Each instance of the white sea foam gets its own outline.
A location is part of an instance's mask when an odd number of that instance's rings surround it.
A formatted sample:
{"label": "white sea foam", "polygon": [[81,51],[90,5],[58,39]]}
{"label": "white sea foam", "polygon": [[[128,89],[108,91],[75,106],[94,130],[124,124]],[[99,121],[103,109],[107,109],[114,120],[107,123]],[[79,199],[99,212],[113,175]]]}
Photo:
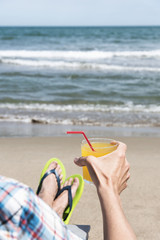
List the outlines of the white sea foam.
{"label": "white sea foam", "polygon": [[46,51],[42,51],[18,50],[1,50],[0,53],[0,58],[8,57],[9,58],[35,58],[39,59],[42,58],[55,59],[53,58],[64,59],[70,59],[87,60],[104,59],[116,57],[136,57],[141,58],[160,57],[160,51],[158,48],[157,50],[143,51]]}
{"label": "white sea foam", "polygon": [[67,69],[86,70],[98,70],[117,71],[135,71],[139,72],[143,71],[156,72],[160,72],[160,68],[156,67],[138,67],[126,66],[112,65],[93,63],[83,63],[77,62],[71,63],[73,62],[55,61],[42,61],[44,60],[39,61],[31,60],[13,59],[2,59],[4,60],[0,60],[1,63],[10,64],[21,65],[25,66],[38,67],[47,67],[57,69],[62,69],[66,68]]}
{"label": "white sea foam", "polygon": [[97,63],[96,60],[104,60],[108,58],[119,57],[123,57],[127,58],[129,57],[148,58],[152,57],[155,58],[160,57],[160,50],[144,51],[104,51],[41,51],[19,50],[0,50],[0,62],[6,64],[11,64],[24,66],[39,67],[45,67],[57,69],[65,69],[86,70],[119,71],[137,71],[142,72],[140,71],[160,72],[160,67],[154,67],[142,66],[144,67],[135,66],[117,65],[101,63]]}
{"label": "white sea foam", "polygon": [[126,119],[126,121],[123,120],[125,119],[120,119],[120,121],[113,121],[111,120],[107,122],[108,121],[98,121],[95,119],[90,120],[90,117],[84,119],[74,118],[76,117],[64,118],[51,118],[47,116],[46,117],[36,116],[20,115],[19,116],[11,114],[7,114],[3,116],[0,115],[0,122],[18,122],[25,123],[40,124],[44,124],[63,125],[79,125],[84,126],[82,125],[89,126],[100,126],[104,127],[108,126],[108,127],[112,126],[117,127],[143,127],[150,127],[148,126],[156,127],[160,127],[160,126],[159,122],[152,121],[148,121],[148,118],[141,121],[140,119],[135,121],[130,121],[130,119]]}
{"label": "white sea foam", "polygon": [[20,115],[6,114],[4,115],[0,115],[0,122],[15,122],[30,123],[47,124],[53,124],[70,125],[75,125],[73,124],[83,125],[84,121],[77,120],[68,118],[69,119],[60,119],[45,117],[37,116],[37,115],[30,117],[32,116],[24,115]]}
{"label": "white sea foam", "polygon": [[7,121],[14,122],[19,122],[30,123],[31,121],[30,117],[28,116],[21,116],[10,114],[6,114],[4,115],[0,115],[0,121],[3,122],[1,121],[9,122]]}
{"label": "white sea foam", "polygon": [[72,105],[70,104],[66,105],[46,104],[39,104],[41,103],[33,104],[25,104],[21,103],[17,104],[12,104],[8,103],[0,104],[0,109],[4,109],[23,110],[34,111],[32,112],[40,111],[61,112],[105,112],[103,113],[112,112],[110,113],[119,112],[132,112],[151,113],[160,113],[160,105],[156,105],[152,104],[148,105],[139,105],[141,104],[134,105],[131,101],[127,103],[122,105],[105,105],[95,104],[97,105],[91,104],[78,104]]}
{"label": "white sea foam", "polygon": [[20,122],[37,124],[70,125],[103,126],[128,126],[132,126],[136,127],[145,126],[160,127],[159,121],[160,111],[160,105],[134,105],[131,101],[123,105],[104,105],[96,104],[98,105],[90,104],[63,105],[47,104],[39,104],[41,103],[33,104],[23,104],[25,103],[17,104],[10,104],[8,103],[0,104],[0,122]]}

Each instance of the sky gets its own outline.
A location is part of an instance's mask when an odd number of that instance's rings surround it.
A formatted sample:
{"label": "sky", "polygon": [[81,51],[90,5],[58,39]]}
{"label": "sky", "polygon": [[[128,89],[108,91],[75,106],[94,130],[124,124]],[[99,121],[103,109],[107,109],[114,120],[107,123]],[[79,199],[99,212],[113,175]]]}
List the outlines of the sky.
{"label": "sky", "polygon": [[160,25],[160,0],[0,0],[0,26],[113,26],[144,25]]}

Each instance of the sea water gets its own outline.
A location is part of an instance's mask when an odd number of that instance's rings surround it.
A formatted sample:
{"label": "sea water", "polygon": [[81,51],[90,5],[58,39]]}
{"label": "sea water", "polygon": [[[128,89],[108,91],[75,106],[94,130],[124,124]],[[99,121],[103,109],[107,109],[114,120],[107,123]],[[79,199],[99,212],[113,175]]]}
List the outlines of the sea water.
{"label": "sea water", "polygon": [[65,126],[77,126],[81,127],[88,126],[114,127],[121,128],[131,127],[135,128],[150,127],[159,130],[160,122],[160,27],[0,27],[0,121],[4,123],[22,123],[31,124],[36,123]]}

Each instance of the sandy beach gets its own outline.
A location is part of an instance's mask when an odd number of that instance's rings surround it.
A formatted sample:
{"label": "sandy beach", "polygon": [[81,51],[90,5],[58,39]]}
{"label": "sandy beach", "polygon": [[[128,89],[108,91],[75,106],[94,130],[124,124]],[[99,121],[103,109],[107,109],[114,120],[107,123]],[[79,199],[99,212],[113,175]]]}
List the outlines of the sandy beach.
{"label": "sandy beach", "polygon": [[[128,145],[127,156],[131,166],[131,178],[127,189],[121,196],[123,206],[125,210],[125,213],[137,236],[137,240],[156,240],[160,239],[160,232],[159,228],[160,224],[160,184],[159,186],[160,180],[159,172],[160,166],[160,155],[159,138],[153,138],[149,137],[145,138],[141,137],[122,137],[117,139],[124,142]],[[56,137],[12,138],[0,138],[0,151],[1,175],[14,178],[30,186],[35,190],[36,189],[41,171],[46,161],[52,157],[57,157],[62,160],[66,168],[67,176],[77,173],[82,173],[81,169],[74,165],[73,161],[74,157],[80,155],[80,145],[82,138],[80,137],[72,137]],[[74,212],[71,219],[70,224],[83,224],[90,225],[91,227],[89,239],[94,240],[102,239],[102,219],[100,207],[95,188],[95,187],[86,183],[83,195]]]}

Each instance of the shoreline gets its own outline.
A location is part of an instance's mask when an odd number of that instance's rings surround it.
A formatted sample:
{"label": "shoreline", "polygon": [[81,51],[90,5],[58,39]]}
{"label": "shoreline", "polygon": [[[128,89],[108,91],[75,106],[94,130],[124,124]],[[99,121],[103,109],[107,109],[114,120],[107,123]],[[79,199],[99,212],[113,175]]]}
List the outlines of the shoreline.
{"label": "shoreline", "polygon": [[112,126],[108,127],[104,126],[95,126],[73,125],[58,125],[60,124],[54,125],[50,124],[32,123],[8,122],[0,122],[0,138],[3,137],[48,137],[61,136],[61,137],[65,136],[67,131],[84,131],[88,136],[93,137],[112,137],[116,138],[117,136],[120,137],[155,137],[159,138],[160,136],[160,127],[116,127]]}
{"label": "shoreline", "polygon": [[[125,142],[127,145],[127,158],[131,167],[131,177],[128,183],[128,188],[121,194],[122,203],[126,216],[137,235],[137,240],[156,240],[160,238],[159,224],[160,222],[159,207],[160,185],[159,187],[160,151],[158,137],[135,137],[116,137],[117,140]],[[53,157],[56,157],[62,160],[66,168],[67,177],[73,174],[82,174],[82,169],[77,166],[72,162],[74,158],[81,155],[80,145],[83,138],[82,136],[70,136],[66,135],[63,137],[33,137],[21,138],[23,137],[0,138],[0,151],[1,175],[16,179],[28,185],[36,191],[39,180],[40,174],[47,160]],[[102,239],[102,218],[100,206],[94,185],[85,183],[84,192],[81,199],[73,213],[70,224],[90,225],[91,227],[89,239],[92,240]]]}

